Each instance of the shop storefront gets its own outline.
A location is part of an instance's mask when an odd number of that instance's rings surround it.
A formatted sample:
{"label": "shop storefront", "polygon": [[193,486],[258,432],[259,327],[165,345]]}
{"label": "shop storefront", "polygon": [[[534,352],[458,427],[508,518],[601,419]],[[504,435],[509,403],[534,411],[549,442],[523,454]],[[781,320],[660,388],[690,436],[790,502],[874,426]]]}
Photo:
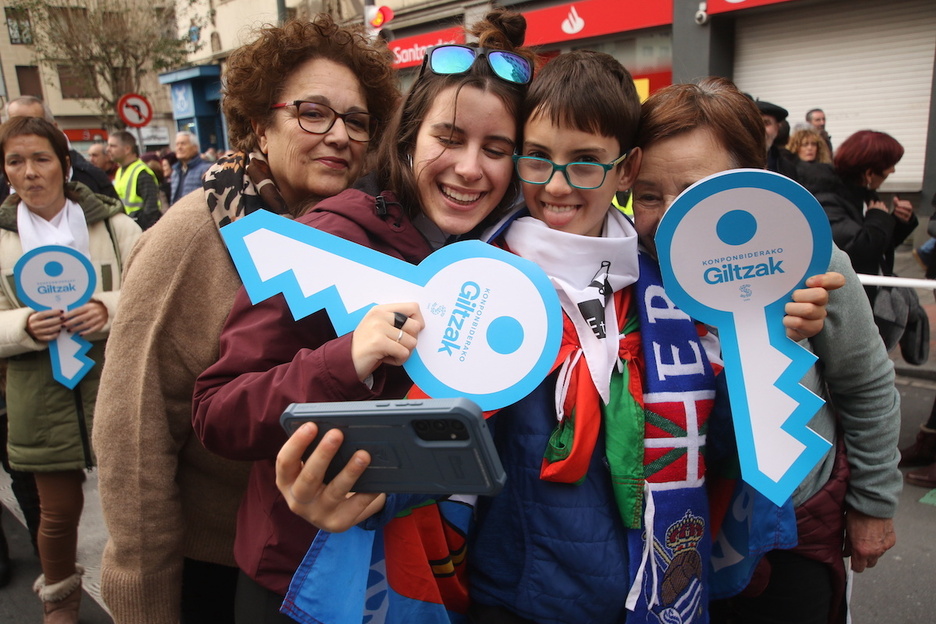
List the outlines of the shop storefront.
{"label": "shop storefront", "polygon": [[221,67],[217,65],[201,65],[164,73],[159,76],[160,84],[170,85],[172,107],[177,131],[190,131],[198,137],[200,151],[204,152],[211,147],[221,150],[227,149],[226,131],[225,124],[220,111],[220,83]]}
{"label": "shop storefront", "polygon": [[[834,147],[857,130],[872,129],[887,132],[900,141],[906,151],[895,172],[884,184],[883,191],[920,192],[928,175],[924,174],[928,150],[931,169],[936,167],[936,156],[927,144],[936,142],[936,135],[930,127],[936,114],[932,100],[936,41],[936,4],[931,0],[894,0],[885,4],[875,0],[709,0],[706,7],[712,21],[731,20],[735,34],[732,79],[745,91],[788,109],[791,126],[805,121],[805,113],[812,108],[823,108]],[[929,171],[929,181],[936,177],[936,171]]]}
{"label": "shop storefront", "polygon": [[[672,0],[642,0],[623,3],[619,0],[587,0],[539,8],[542,3],[517,4],[510,8],[523,13],[527,20],[526,44],[536,46],[542,57],[548,59],[568,50],[586,48],[607,52],[623,63],[633,75],[642,98],[654,90],[671,83],[672,63],[669,25],[672,21]],[[433,28],[425,23],[393,31],[396,38],[388,44],[395,57],[395,66],[400,70],[403,87],[407,88],[414,80],[426,49],[434,45],[465,42],[461,23],[453,27],[451,18]],[[634,5],[623,11],[622,4]]]}

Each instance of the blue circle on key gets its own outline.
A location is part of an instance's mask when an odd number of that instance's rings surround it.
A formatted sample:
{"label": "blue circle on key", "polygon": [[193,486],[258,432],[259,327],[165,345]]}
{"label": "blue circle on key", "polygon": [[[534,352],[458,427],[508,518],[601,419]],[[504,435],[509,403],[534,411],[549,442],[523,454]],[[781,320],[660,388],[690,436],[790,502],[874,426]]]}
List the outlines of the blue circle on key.
{"label": "blue circle on key", "polygon": [[63,265],[57,261],[50,261],[44,265],[44,270],[47,275],[51,277],[57,277],[63,273],[64,269]]}
{"label": "blue circle on key", "polygon": [[490,348],[495,352],[502,355],[507,355],[515,352],[522,345],[524,333],[522,325],[516,318],[504,316],[496,319],[491,322],[488,328],[486,336]]}
{"label": "blue circle on key", "polygon": [[755,217],[749,212],[742,210],[733,210],[726,213],[719,218],[716,227],[716,234],[721,241],[729,245],[741,245],[750,241],[756,233],[757,229],[757,222]]}

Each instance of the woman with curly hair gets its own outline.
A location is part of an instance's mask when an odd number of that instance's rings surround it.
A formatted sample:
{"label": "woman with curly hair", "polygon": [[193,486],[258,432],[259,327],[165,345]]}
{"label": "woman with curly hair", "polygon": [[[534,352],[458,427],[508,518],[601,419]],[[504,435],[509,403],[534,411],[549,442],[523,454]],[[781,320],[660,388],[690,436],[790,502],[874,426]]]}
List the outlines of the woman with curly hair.
{"label": "woman with curly hair", "polygon": [[[238,569],[234,549],[237,508],[246,486],[250,464],[223,459],[205,450],[191,428],[191,399],[196,377],[217,359],[221,329],[241,282],[217,229],[258,209],[298,217],[324,199],[347,189],[362,173],[367,159],[400,96],[387,47],[370,43],[359,28],[339,26],[326,14],[309,21],[291,21],[282,26],[261,28],[255,40],[231,54],[223,80],[223,109],[229,125],[229,140],[237,152],[218,161],[207,171],[200,190],[183,197],[141,241],[132,258],[119,315],[112,332],[102,383],[94,442],[99,459],[100,494],[109,534],[102,565],[102,594],[116,621],[127,623],[161,621],[233,623]],[[287,526],[280,536],[285,547],[304,552],[305,536]]]}
{"label": "woman with curly hair", "polygon": [[799,128],[794,131],[787,145],[787,149],[802,162],[832,164],[832,157],[828,146],[817,131],[810,127],[808,128]]}

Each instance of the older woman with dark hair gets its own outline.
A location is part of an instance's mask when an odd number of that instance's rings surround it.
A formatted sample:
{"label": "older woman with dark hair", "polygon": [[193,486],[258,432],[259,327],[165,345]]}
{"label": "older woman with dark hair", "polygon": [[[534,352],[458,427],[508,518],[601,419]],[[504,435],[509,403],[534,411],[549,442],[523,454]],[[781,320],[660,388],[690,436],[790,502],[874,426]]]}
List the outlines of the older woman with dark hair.
{"label": "older woman with dark hair", "polygon": [[221,159],[207,171],[200,190],[183,197],[148,233],[133,256],[104,371],[94,443],[100,459],[100,489],[109,538],[102,564],[102,594],[117,622],[128,623],[162,621],[233,623],[237,569],[233,552],[237,509],[245,490],[250,463],[225,460],[207,451],[193,434],[191,422],[192,394],[196,377],[217,359],[221,329],[241,282],[219,234],[219,227],[260,209],[298,217],[324,198],[340,193],[358,178],[400,96],[387,47],[370,43],[359,27],[340,27],[326,14],[309,21],[291,21],[280,27],[268,26],[229,57],[223,80],[223,108],[236,154]]}
{"label": "older woman with dark hair", "polygon": [[[89,441],[104,353],[104,344],[116,312],[124,262],[139,237],[141,229],[128,218],[118,200],[96,194],[79,182],[66,182],[70,164],[67,140],[61,131],[42,118],[16,117],[0,126],[0,162],[14,193],[0,207],[0,357],[8,360],[7,394],[9,463],[12,469],[34,474],[41,507],[37,546],[43,573],[33,586],[43,603],[46,622],[78,623],[83,567],[76,563],[78,528],[83,506],[84,469],[93,467],[96,461]],[[96,274],[95,292],[87,303],[72,309],[35,310],[21,300],[12,280],[16,263],[25,253],[49,245],[69,247],[88,259]],[[64,330],[81,336],[93,344],[87,356],[96,363],[72,390],[56,380],[49,345]]]}
{"label": "older woman with dark hair", "polygon": [[[754,548],[754,537],[734,535],[723,529],[718,541],[737,558],[725,556],[715,562],[714,596],[731,598],[712,606],[713,623],[765,621],[794,624],[829,624],[845,622],[845,555],[851,555],[851,568],[858,573],[874,565],[895,542],[893,519],[901,484],[896,444],[899,431],[900,403],[894,384],[893,366],[878,338],[871,311],[845,255],[836,248],[829,269],[845,276],[845,286],[830,293],[824,330],[803,344],[819,357],[819,367],[812,369],[800,383],[828,401],[810,422],[810,428],[834,444],[792,495],[792,509],[755,505],[752,491],[735,490],[737,506],[730,506],[732,515],[743,512],[743,523],[765,539]],[[644,243],[650,245],[660,219],[679,193],[704,177],[733,168],[764,168],[763,128],[757,109],[729,80],[708,78],[697,84],[672,85],[653,94],[643,105],[637,143],[643,150],[643,163],[633,190],[636,227]],[[718,580],[719,572],[737,565],[746,569],[728,581]],[[712,468],[718,459],[711,443],[706,454]],[[725,438],[711,426],[708,435],[709,442]],[[785,512],[793,523],[793,528],[778,521]],[[763,509],[767,513],[755,516],[751,509]]]}

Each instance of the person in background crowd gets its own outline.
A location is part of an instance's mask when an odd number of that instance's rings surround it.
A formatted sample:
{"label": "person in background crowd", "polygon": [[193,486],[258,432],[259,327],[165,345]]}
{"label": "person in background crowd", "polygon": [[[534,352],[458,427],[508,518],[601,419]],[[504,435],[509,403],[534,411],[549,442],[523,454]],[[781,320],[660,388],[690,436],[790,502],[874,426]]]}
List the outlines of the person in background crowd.
{"label": "person in background crowd", "polygon": [[114,185],[127,213],[144,231],[153,225],[161,215],[161,208],[159,200],[159,191],[155,175],[139,157],[136,138],[127,131],[116,131],[109,136],[107,151],[112,160],[120,166],[114,180]]}
{"label": "person in background crowd", "polygon": [[92,164],[103,171],[112,182],[119,166],[119,165],[113,162],[107,152],[107,144],[103,142],[96,142],[88,148],[88,159]]}
{"label": "person in background crowd", "polygon": [[160,197],[160,208],[163,213],[169,206],[169,198],[171,191],[170,177],[166,176],[161,159],[157,153],[150,151],[141,155],[141,160],[148,166],[155,176],[157,181]]}
{"label": "person in background crowd", "polygon": [[177,132],[175,143],[175,155],[178,161],[172,166],[171,181],[171,202],[174,204],[194,190],[201,188],[203,175],[212,164],[200,157],[199,148],[195,135],[187,131]]}
{"label": "person in background crowd", "polygon": [[[713,523],[720,526],[721,551],[738,554],[736,561],[727,556],[714,563],[713,591],[718,598],[743,594],[713,605],[712,621],[717,623],[770,621],[779,624],[819,624],[844,622],[845,571],[842,556],[851,554],[851,568],[858,573],[872,566],[895,542],[893,519],[901,486],[896,447],[899,433],[900,397],[894,386],[893,365],[878,338],[870,308],[845,254],[835,248],[829,270],[845,275],[844,287],[830,292],[823,331],[800,343],[818,355],[820,366],[811,369],[801,382],[827,402],[810,422],[810,428],[834,445],[804,480],[784,507],[779,509],[740,483],[731,502],[718,504],[718,478],[736,455],[715,447],[714,442],[734,439],[715,428],[728,423],[716,420],[707,433],[710,486],[713,496]],[[758,112],[731,82],[723,78],[707,78],[698,84],[672,85],[657,92],[644,102],[637,140],[645,155],[634,189],[635,218],[643,240],[650,240],[657,226],[644,230],[640,223],[659,220],[680,192],[707,175],[734,168],[764,168],[763,134]]]}
{"label": "person in background crowd", "polygon": [[[127,217],[119,200],[93,193],[81,183],[67,181],[70,163],[66,138],[54,125],[39,117],[16,117],[0,126],[0,161],[14,192],[0,207],[0,314],[0,358],[8,358],[7,391],[9,464],[13,469],[33,473],[38,490],[41,513],[37,544],[43,572],[33,586],[43,604],[46,624],[78,624],[83,568],[77,561],[78,526],[83,506],[84,469],[90,469],[96,464],[90,441],[105,341],[116,311],[122,280],[122,266],[140,235],[140,228]],[[27,252],[48,245],[66,246],[85,256],[95,269],[95,290],[89,302],[70,310],[33,310],[20,300],[11,278],[15,264]],[[54,378],[49,345],[64,330],[79,335],[92,344],[86,356],[95,363],[72,390]]]}
{"label": "person in background crowd", "polygon": [[815,189],[822,184],[822,180],[835,178],[835,174],[831,164],[831,154],[826,145],[817,132],[810,126],[804,124],[795,130],[787,146],[795,169],[795,180],[808,189]]}
{"label": "person in background crowd", "polygon": [[[829,219],[835,244],[848,254],[855,272],[873,275],[893,275],[894,251],[916,228],[918,221],[910,202],[894,196],[889,207],[881,200],[876,191],[893,171],[905,152],[903,146],[889,134],[862,129],[841,143],[834,157],[834,174],[805,184],[823,207]],[[867,287],[866,291],[873,307],[878,291],[877,287]]]}
{"label": "person in background crowd", "polygon": [[792,179],[796,180],[796,170],[793,156],[786,150],[785,142],[779,146],[776,142],[781,130],[780,124],[785,121],[788,115],[787,110],[775,104],[761,100],[756,100],[755,103],[761,114],[765,129],[766,145],[767,169],[781,174]]}
{"label": "person in background crowd", "polygon": [[[130,262],[119,314],[111,334],[99,397],[94,442],[99,459],[99,488],[109,536],[102,562],[102,597],[119,624],[162,622],[230,624],[235,620],[236,567],[234,545],[237,509],[245,490],[250,463],[226,460],[205,450],[192,431],[192,395],[196,377],[218,358],[220,332],[241,282],[218,231],[219,227],[261,209],[297,217],[323,199],[346,189],[358,176],[381,128],[369,120],[388,120],[399,97],[391,56],[384,45],[370,45],[358,27],[340,27],[326,14],[310,20],[296,20],[259,30],[254,40],[230,54],[226,65],[222,104],[230,140],[240,151],[210,167],[199,190],[185,196],[143,236]],[[299,118],[295,102],[309,99],[314,115]],[[305,523],[295,519],[282,528],[287,544],[294,543],[293,525]],[[254,605],[237,616],[251,620]],[[249,541],[254,535],[248,530],[240,539]],[[309,119],[327,121],[310,125]]]}
{"label": "person in background crowd", "polygon": [[[110,180],[104,172],[91,164],[69,145],[69,158],[71,166],[67,173],[70,180],[80,182],[89,188],[92,192],[106,195],[115,199],[119,198]],[[7,104],[6,111],[7,118],[22,116],[42,118],[53,125],[58,126],[51,111],[42,99],[31,96],[22,96],[12,100]],[[0,181],[0,201],[4,200],[9,193],[9,187],[7,183]]]}
{"label": "person in background crowd", "polygon": [[805,120],[817,130],[828,148],[830,155],[833,153],[831,138],[826,129],[826,116],[823,110],[818,108],[808,110],[805,116]]}
{"label": "person in background crowd", "polygon": [[[907,448],[901,449],[900,467],[922,467],[921,469],[912,471],[906,473],[906,481],[911,484],[936,490],[936,402],[935,400],[929,417],[925,424],[920,425],[921,430],[917,435],[915,442]],[[936,279],[936,220],[931,216],[928,226],[929,239],[918,248],[914,250],[914,255],[925,270],[925,278],[930,279]],[[931,202],[936,210],[936,195]]]}
{"label": "person in background crowd", "polygon": [[[206,447],[231,459],[254,460],[250,484],[239,513],[236,551],[245,593],[253,584],[256,605],[266,603],[274,614],[282,603],[292,577],[316,534],[316,527],[291,511],[292,500],[276,489],[275,459],[287,437],[279,423],[280,414],[292,402],[360,400],[403,397],[413,384],[400,366],[409,356],[424,321],[416,302],[371,307],[354,332],[338,337],[325,310],[295,321],[282,295],[252,305],[242,289],[223,329],[219,361],[200,376],[195,388],[193,421],[197,434]],[[318,204],[300,222],[406,261],[416,264],[448,241],[477,235],[476,230],[508,211],[518,191],[511,159],[516,147],[519,109],[532,74],[533,52],[522,46],[527,21],[519,14],[496,9],[467,33],[478,37],[478,44],[436,46],[428,51],[421,70],[402,105],[389,123],[377,156],[380,167],[353,189]],[[350,523],[367,508],[374,513],[385,502],[382,494],[345,495],[357,476],[334,479],[317,500],[329,517],[333,511]],[[384,508],[374,522],[385,523],[410,506],[414,497],[403,497]],[[360,95],[348,92],[348,99],[329,104],[339,110],[361,110]],[[360,142],[370,126],[362,117],[347,126]],[[326,436],[325,447],[334,449],[341,440],[337,429]],[[330,119],[331,113],[319,111],[319,116],[299,117],[299,123]],[[367,464],[354,461],[345,471],[361,472]],[[319,590],[331,593],[335,588],[318,585]]]}
{"label": "person in background crowd", "polygon": [[815,163],[831,164],[832,160],[831,153],[818,132],[811,128],[799,128],[793,132],[786,146],[788,151],[798,158],[800,162]]}
{"label": "person in background crowd", "polygon": [[169,201],[166,202],[166,209],[168,210],[171,204],[172,194],[172,169],[179,160],[173,151],[167,149],[159,153],[159,163],[163,169],[163,176],[166,193],[166,197]]}
{"label": "person in background crowd", "polygon": [[900,467],[922,467],[922,469],[911,471],[906,474],[906,481],[911,484],[936,490],[936,402],[934,402],[931,412],[926,423],[920,425],[920,430],[914,443],[901,451]]}

